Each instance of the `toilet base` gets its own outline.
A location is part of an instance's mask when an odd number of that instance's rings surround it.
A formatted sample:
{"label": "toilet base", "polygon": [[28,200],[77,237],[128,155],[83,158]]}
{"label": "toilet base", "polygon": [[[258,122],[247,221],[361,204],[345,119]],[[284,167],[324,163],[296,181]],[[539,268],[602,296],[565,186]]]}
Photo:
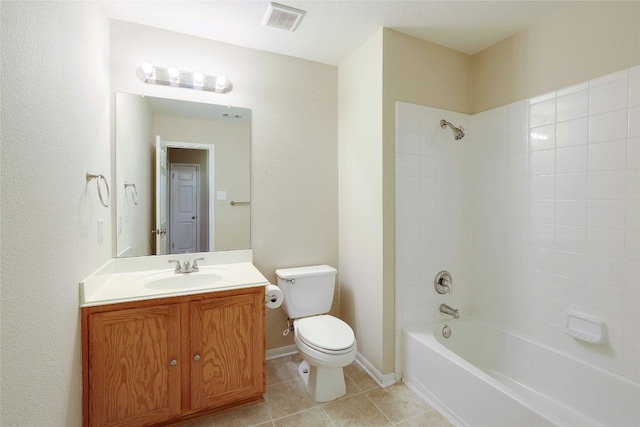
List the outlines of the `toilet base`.
{"label": "toilet base", "polygon": [[323,368],[310,365],[307,361],[303,361],[298,368],[298,372],[306,387],[308,392],[315,402],[326,402],[334,400],[346,394],[346,387],[344,377],[343,368]]}

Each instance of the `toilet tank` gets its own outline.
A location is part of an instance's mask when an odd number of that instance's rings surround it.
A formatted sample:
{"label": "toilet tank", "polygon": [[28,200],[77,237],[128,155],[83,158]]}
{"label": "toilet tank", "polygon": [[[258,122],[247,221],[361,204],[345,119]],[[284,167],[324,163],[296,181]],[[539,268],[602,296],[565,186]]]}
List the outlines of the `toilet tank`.
{"label": "toilet tank", "polygon": [[282,269],[276,269],[277,283],[284,296],[282,307],[289,318],[294,319],[328,313],[332,305],[335,287],[336,268],[326,265],[311,266]]}

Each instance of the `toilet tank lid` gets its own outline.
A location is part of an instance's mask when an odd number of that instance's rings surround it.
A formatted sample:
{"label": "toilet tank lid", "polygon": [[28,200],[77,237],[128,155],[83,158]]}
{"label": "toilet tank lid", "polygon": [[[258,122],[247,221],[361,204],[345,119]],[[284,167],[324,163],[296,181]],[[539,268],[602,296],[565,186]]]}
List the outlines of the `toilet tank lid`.
{"label": "toilet tank lid", "polygon": [[336,269],[328,265],[317,265],[313,266],[309,266],[292,268],[280,269],[276,269],[276,275],[283,279],[287,279],[303,277],[314,276],[327,275],[331,274],[335,275],[338,271]]}

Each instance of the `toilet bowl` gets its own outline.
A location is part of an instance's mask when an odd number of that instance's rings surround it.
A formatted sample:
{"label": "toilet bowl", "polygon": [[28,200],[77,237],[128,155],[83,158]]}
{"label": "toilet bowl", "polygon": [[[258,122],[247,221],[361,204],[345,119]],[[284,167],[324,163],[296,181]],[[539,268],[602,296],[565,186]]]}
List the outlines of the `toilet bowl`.
{"label": "toilet bowl", "polygon": [[294,340],[299,353],[303,360],[298,370],[299,374],[304,382],[311,397],[317,402],[324,402],[336,399],[346,394],[343,368],[354,361],[357,353],[357,345],[352,329],[343,321],[329,314],[294,320]]}
{"label": "toilet bowl", "polygon": [[330,266],[321,265],[277,270],[278,284],[284,295],[282,307],[289,319],[293,319],[294,340],[299,353],[303,360],[298,371],[311,397],[317,402],[327,402],[338,398],[346,394],[346,389],[343,368],[355,360],[357,352],[357,343],[352,329],[346,322],[327,314],[331,307],[334,293],[336,270]]}

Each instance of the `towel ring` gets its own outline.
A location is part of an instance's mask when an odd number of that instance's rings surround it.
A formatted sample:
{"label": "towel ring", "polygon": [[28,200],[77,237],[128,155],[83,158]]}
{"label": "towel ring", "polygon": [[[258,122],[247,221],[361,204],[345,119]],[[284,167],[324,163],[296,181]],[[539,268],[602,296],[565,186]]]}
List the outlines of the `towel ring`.
{"label": "towel ring", "polygon": [[[94,174],[87,172],[86,177],[87,182],[91,181],[92,179],[96,179],[97,185],[98,194],[101,202],[104,207],[110,207],[110,191],[108,182],[104,175],[100,174]],[[102,188],[100,185],[100,181],[103,181],[107,192],[106,203],[102,192]]]}
{"label": "towel ring", "polygon": [[136,185],[133,183],[129,183],[125,181],[124,184],[125,192],[128,187],[132,188],[131,189],[131,192],[132,198],[134,205],[138,205],[138,195]]}

